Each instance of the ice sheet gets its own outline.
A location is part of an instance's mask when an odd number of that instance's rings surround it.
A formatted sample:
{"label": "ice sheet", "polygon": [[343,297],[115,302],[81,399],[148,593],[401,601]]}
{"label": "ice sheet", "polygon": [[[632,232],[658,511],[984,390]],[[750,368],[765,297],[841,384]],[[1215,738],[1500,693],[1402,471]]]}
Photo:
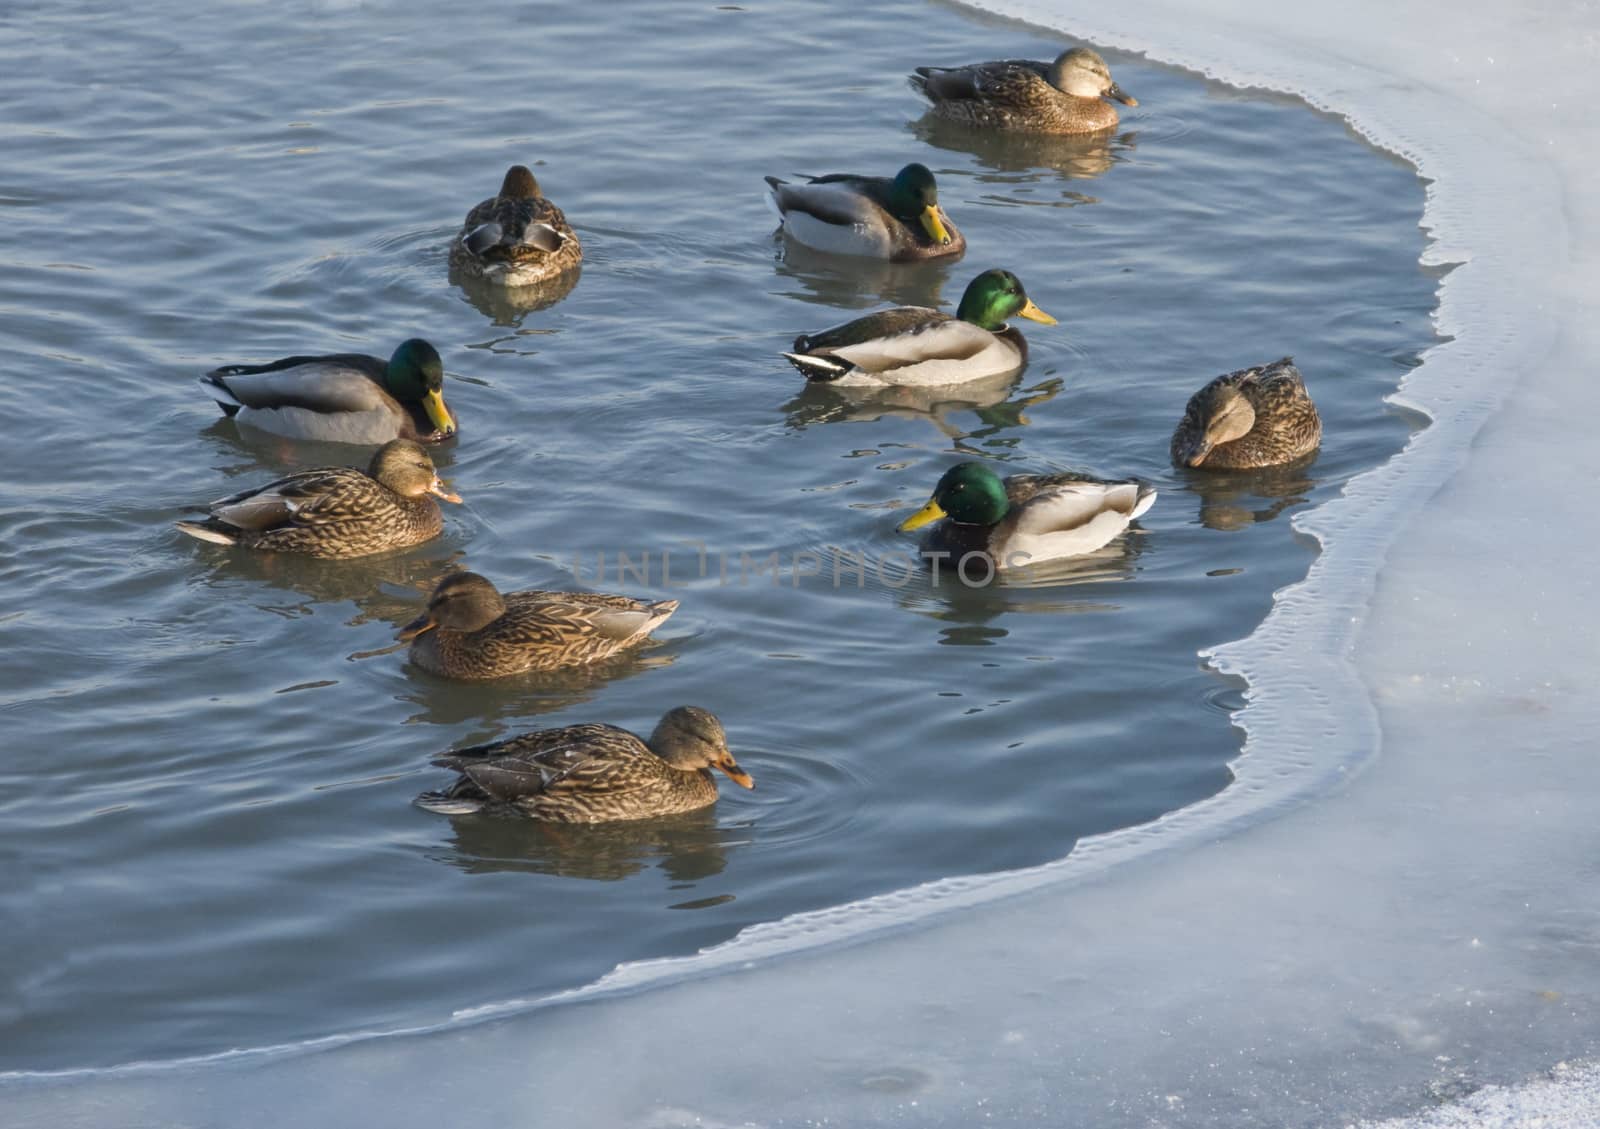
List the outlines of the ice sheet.
{"label": "ice sheet", "polygon": [[[2,1082],[8,1125],[347,1125],[380,1116],[388,1126],[521,1125],[1326,1125],[1399,1114],[1600,1051],[1600,905],[1592,894],[1600,851],[1593,758],[1596,595],[1584,549],[1598,541],[1584,489],[1600,475],[1595,442],[1597,130],[1592,114],[1600,19],[1592,4],[1179,2],[1126,0],[1095,10],[1054,0],[1004,0],[1004,12],[1242,84],[1300,94],[1416,164],[1429,179],[1430,262],[1465,264],[1444,278],[1438,327],[1452,337],[1411,374],[1400,397],[1436,420],[1397,461],[1356,481],[1346,497],[1297,523],[1326,544],[1307,582],[1285,593],[1259,633],[1217,652],[1218,666],[1247,674],[1253,686],[1239,786],[1157,825],[1088,844],[1063,863],[1034,872],[943,884],[760,929],[695,959],[622,969],[584,996],[425,1032],[160,1068]],[[1517,1094],[1561,1094],[1546,1126],[1596,1123],[1593,1075],[1570,1070]]]}

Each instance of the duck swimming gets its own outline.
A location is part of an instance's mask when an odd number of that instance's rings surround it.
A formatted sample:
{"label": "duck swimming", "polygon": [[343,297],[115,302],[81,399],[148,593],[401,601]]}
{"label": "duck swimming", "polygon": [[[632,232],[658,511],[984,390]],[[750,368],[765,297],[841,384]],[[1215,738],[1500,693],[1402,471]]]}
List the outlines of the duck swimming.
{"label": "duck swimming", "polygon": [[1090,133],[1114,128],[1120,120],[1116,109],[1102,99],[1109,98],[1133,107],[1139,104],[1113,81],[1103,58],[1090,48],[1078,47],[1063,52],[1053,63],[1024,60],[1000,60],[950,68],[918,67],[909,81],[931,101],[935,115],[981,127],[1060,134]]}
{"label": "duck swimming", "polygon": [[1228,373],[1211,381],[1191,397],[1171,440],[1171,459],[1176,466],[1204,469],[1249,469],[1275,466],[1295,461],[1318,450],[1322,432],[1320,417],[1290,356],[1269,364]]}
{"label": "duck swimming", "polygon": [[1017,371],[1027,362],[1027,344],[1020,332],[1005,322],[1013,315],[1049,325],[1057,321],[1033,303],[1014,273],[992,269],[977,276],[968,286],[954,316],[931,308],[912,306],[889,308],[815,334],[798,336],[793,351],[782,355],[809,379],[841,386],[876,387],[891,385],[949,385]]}
{"label": "duck swimming", "polygon": [[537,285],[579,266],[583,253],[577,237],[561,210],[545,197],[529,168],[516,164],[507,171],[498,195],[478,203],[467,214],[460,233],[450,246],[450,266],[463,275],[510,287]]}
{"label": "duck swimming", "polygon": [[765,178],[770,188],[769,202],[779,216],[783,232],[800,243],[821,251],[902,262],[961,255],[967,242],[938,204],[936,180],[929,169],[918,162],[903,167],[893,178],[838,174],[807,178],[807,183],[795,184],[770,176]]}
{"label": "duck swimming", "polygon": [[952,566],[971,553],[987,555],[996,571],[1089,553],[1108,544],[1154,503],[1157,494],[1150,485],[1131,480],[1105,480],[1077,473],[1026,474],[1001,478],[984,463],[966,460],[951,467],[940,479],[928,503],[897,527],[905,533],[939,520],[923,546],[924,553],[947,554]]}
{"label": "duck swimming", "polygon": [[457,679],[479,680],[596,662],[642,641],[678,608],[677,600],[647,602],[616,595],[530,590],[501,594],[489,580],[471,571],[452,574],[439,581],[424,613],[400,629],[396,638],[411,642],[410,661],[435,674]]}
{"label": "duck swimming", "polygon": [[682,705],[664,714],[647,741],[624,729],[605,724],[586,724],[534,731],[506,740],[454,751],[435,758],[432,764],[461,773],[460,778],[445,790],[420,794],[416,804],[428,810],[455,816],[497,809],[514,811],[537,820],[564,823],[596,823],[656,817],[703,808],[717,801],[717,789],[710,770],[715,766],[743,788],[754,788],[754,780],[733,759],[720,721],[706,709]]}
{"label": "duck swimming", "polygon": [[400,343],[388,361],[365,354],[301,355],[287,357],[262,365],[229,365],[215,369],[200,378],[225,414],[240,423],[289,438],[374,445],[401,438],[424,443],[438,442],[456,434],[457,424],[442,396],[443,368],[439,354],[429,342],[415,337]]}
{"label": "duck swimming", "polygon": [[425,449],[409,440],[393,440],[375,453],[366,472],[350,467],[329,467],[302,471],[212,502],[207,519],[175,523],[184,532],[203,541],[267,551],[300,553],[319,558],[352,558],[419,544],[440,534],[443,520],[435,497],[459,504],[460,497],[445,490]]}

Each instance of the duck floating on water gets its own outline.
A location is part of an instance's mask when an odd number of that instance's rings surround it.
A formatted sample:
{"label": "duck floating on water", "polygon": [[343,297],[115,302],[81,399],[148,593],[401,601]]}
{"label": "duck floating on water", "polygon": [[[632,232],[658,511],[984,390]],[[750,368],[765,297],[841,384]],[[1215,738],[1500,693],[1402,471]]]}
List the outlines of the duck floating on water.
{"label": "duck floating on water", "polygon": [[455,679],[480,680],[597,662],[643,641],[679,608],[676,600],[647,602],[617,595],[536,590],[500,593],[490,581],[473,571],[447,575],[437,585],[424,612],[397,632],[399,640],[411,642],[410,661],[435,674]]}
{"label": "duck floating on water", "polygon": [[803,334],[796,339],[793,351],[782,355],[809,379],[842,386],[877,387],[892,385],[950,385],[1017,371],[1027,362],[1027,344],[1020,332],[1006,323],[1013,315],[1049,325],[1057,320],[1034,304],[1015,275],[1005,270],[988,270],[976,277],[968,286],[954,316],[928,307],[906,306],[883,310],[815,334]]}
{"label": "duck floating on water", "polygon": [[1108,98],[1135,107],[1138,102],[1115,83],[1103,58],[1091,48],[1077,47],[1065,51],[1051,63],[1029,60],[1000,60],[948,68],[919,66],[909,81],[930,100],[935,115],[981,127],[1058,134],[1092,133],[1113,128],[1120,122],[1116,108],[1103,100]]}
{"label": "duck floating on water", "polygon": [[1150,485],[1133,480],[1106,480],[1078,473],[1024,474],[1002,478],[984,463],[964,460],[943,473],[928,503],[898,526],[905,533],[938,521],[924,544],[924,552],[946,554],[953,566],[970,553],[986,554],[996,571],[1090,553],[1109,543],[1152,506],[1157,494]]}
{"label": "duck floating on water", "polygon": [[667,711],[646,741],[627,730],[607,724],[586,724],[534,731],[506,740],[454,751],[435,758],[432,764],[458,772],[461,778],[442,791],[422,793],[415,802],[425,809],[443,814],[462,815],[497,809],[514,811],[540,821],[566,823],[594,823],[651,818],[700,809],[715,803],[718,791],[710,769],[718,768],[742,788],[754,788],[754,781],[730,753],[722,724],[711,712],[691,705]]}
{"label": "duck floating on water", "polygon": [[459,504],[460,497],[445,490],[425,449],[410,440],[394,440],[378,449],[365,472],[354,467],[327,467],[302,471],[212,502],[207,519],[175,523],[182,532],[204,541],[265,551],[298,553],[321,558],[352,558],[419,544],[436,536],[442,531],[442,516],[436,498]]}
{"label": "duck floating on water", "polygon": [[457,424],[442,396],[443,368],[439,353],[425,340],[414,338],[402,342],[387,361],[365,354],[296,355],[259,365],[226,365],[199,378],[226,414],[241,424],[290,438],[375,446],[399,438],[425,443],[436,443],[457,434]]}
{"label": "duck floating on water", "polygon": [[901,262],[957,256],[965,251],[967,242],[939,205],[936,181],[931,171],[919,162],[905,166],[893,178],[838,174],[807,178],[807,183],[795,184],[770,176],[765,178],[770,188],[769,202],[778,215],[784,232],[800,243],[820,251]]}
{"label": "duck floating on water", "polygon": [[1289,356],[1269,364],[1240,370],[1213,379],[1192,396],[1170,442],[1172,462],[1179,467],[1224,470],[1265,468],[1294,462],[1318,450],[1322,433],[1320,416],[1305,387],[1303,377]]}
{"label": "duck floating on water", "polygon": [[450,246],[450,266],[462,275],[509,287],[539,285],[578,266],[582,258],[581,244],[560,208],[543,196],[534,174],[524,165],[514,165],[507,171],[498,195],[474,206],[467,214],[460,233]]}

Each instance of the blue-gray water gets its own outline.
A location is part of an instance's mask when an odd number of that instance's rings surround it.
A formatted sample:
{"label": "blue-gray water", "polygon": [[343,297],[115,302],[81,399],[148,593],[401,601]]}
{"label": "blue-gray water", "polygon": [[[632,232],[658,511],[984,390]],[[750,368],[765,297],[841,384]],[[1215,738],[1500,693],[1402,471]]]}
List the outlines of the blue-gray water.
{"label": "blue-gray water", "polygon": [[[758,921],[931,879],[1059,858],[1079,836],[1143,821],[1226,787],[1238,690],[1204,671],[1197,651],[1247,632],[1311,557],[1282,518],[1398,449],[1409,424],[1380,401],[1428,340],[1432,281],[1418,270],[1420,187],[1412,174],[1309,111],[1111,55],[1117,80],[1142,102],[1109,141],[1000,143],[927,121],[902,76],[915,64],[1058,52],[1061,43],[926,4],[793,3],[754,10],[664,3],[445,10],[422,4],[233,6],[202,12],[160,0],[140,7],[66,3],[0,21],[0,87],[9,97],[0,185],[0,327],[8,369],[0,394],[12,426],[0,496],[5,754],[0,755],[0,916],[9,945],[0,1001],[6,1068],[49,1068],[178,1056],[438,1018],[452,1009],[579,984],[626,959],[690,951]],[[290,447],[223,423],[193,378],[212,365],[304,351],[387,351],[415,333],[440,346],[463,437],[439,458],[466,503],[434,544],[401,556],[334,564],[248,557],[190,541],[170,528],[179,508],[294,466],[365,458],[351,449]],[[602,719],[640,728],[682,701],[716,709],[757,785],[698,817],[599,831],[426,815],[408,801],[444,779],[430,753],[538,725]],[[1072,466],[1152,478],[1162,495],[1137,532],[1044,586],[978,591],[901,577],[894,525],[959,451],[1031,469]],[[508,587],[572,583],[639,592],[664,590],[663,551],[682,607],[651,650],[591,676],[461,687],[419,675],[382,649],[448,561],[466,564]],[[1011,267],[1062,327],[1027,326],[1034,361],[1015,387],[980,405],[847,401],[811,393],[777,355],[793,338],[885,301],[954,302],[973,273]],[[913,158],[929,164],[972,248],[958,264],[902,268],[784,253],[762,199],[763,173],[892,170]],[[1307,471],[1204,479],[1166,467],[1166,439],[1190,392],[1212,374],[1294,352],[1323,411],[1327,440]],[[530,162],[586,243],[583,276],[559,305],[522,313],[448,285],[445,247],[465,211],[516,161]],[[741,573],[777,552],[780,578]]]}

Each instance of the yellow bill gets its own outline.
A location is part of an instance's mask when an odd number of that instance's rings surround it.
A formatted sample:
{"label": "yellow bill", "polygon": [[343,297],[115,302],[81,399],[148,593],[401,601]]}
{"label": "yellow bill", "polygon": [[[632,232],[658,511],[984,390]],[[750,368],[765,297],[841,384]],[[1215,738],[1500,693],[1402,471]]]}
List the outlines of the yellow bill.
{"label": "yellow bill", "polygon": [[940,244],[951,243],[951,238],[940,217],[937,206],[930,204],[924,210],[920,217],[923,228],[931,239]]}
{"label": "yellow bill", "polygon": [[1023,318],[1048,325],[1058,324],[1057,319],[1042,310],[1029,299],[1018,315]]}
{"label": "yellow bill", "polygon": [[901,523],[898,528],[900,532],[909,532],[923,527],[946,516],[945,511],[931,498],[921,509]]}
{"label": "yellow bill", "polygon": [[423,403],[426,414],[437,430],[446,435],[456,434],[457,426],[444,402],[441,391],[429,390],[425,395]]}

